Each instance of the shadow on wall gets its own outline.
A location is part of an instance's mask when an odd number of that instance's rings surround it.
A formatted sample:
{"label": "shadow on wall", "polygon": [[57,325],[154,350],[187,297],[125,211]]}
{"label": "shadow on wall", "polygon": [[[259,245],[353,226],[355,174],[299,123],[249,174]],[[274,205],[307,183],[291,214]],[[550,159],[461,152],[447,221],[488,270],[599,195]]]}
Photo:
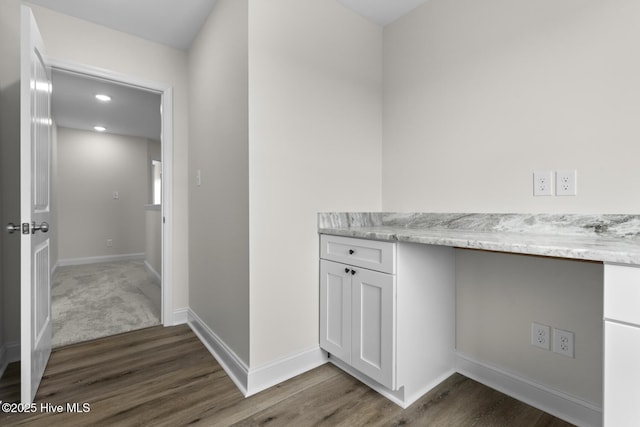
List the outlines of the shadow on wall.
{"label": "shadow on wall", "polygon": [[[19,186],[20,178],[19,160],[20,152],[20,82],[18,81],[0,89],[0,216],[3,227],[10,222],[20,222],[20,190]],[[16,233],[10,235],[3,229],[0,234],[0,318],[1,322],[0,337],[0,367],[14,360],[5,360],[6,356],[13,359],[11,350],[19,348],[20,334],[20,234]]]}

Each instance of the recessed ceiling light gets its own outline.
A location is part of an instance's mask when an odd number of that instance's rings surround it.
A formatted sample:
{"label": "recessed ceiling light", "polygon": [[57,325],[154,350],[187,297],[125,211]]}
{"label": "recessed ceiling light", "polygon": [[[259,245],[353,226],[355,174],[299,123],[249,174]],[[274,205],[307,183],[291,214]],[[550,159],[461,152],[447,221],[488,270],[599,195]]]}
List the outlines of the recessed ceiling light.
{"label": "recessed ceiling light", "polygon": [[99,132],[103,132],[106,131],[106,128],[103,126],[94,126],[93,129]]}
{"label": "recessed ceiling light", "polygon": [[103,102],[107,102],[111,100],[111,97],[105,94],[96,94],[95,97],[98,100]]}

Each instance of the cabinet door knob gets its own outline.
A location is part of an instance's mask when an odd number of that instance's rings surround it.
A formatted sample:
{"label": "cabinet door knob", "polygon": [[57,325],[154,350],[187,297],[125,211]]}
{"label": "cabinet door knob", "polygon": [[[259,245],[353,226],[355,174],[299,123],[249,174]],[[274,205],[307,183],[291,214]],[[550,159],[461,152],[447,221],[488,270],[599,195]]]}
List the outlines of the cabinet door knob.
{"label": "cabinet door knob", "polygon": [[351,255],[355,253],[356,252],[352,249],[349,249],[349,254],[351,254]]}
{"label": "cabinet door knob", "polygon": [[349,273],[350,269],[349,268],[345,268],[345,273]]}
{"label": "cabinet door knob", "polygon": [[356,273],[356,271],[352,269],[351,271],[350,271],[352,275],[355,275]]}

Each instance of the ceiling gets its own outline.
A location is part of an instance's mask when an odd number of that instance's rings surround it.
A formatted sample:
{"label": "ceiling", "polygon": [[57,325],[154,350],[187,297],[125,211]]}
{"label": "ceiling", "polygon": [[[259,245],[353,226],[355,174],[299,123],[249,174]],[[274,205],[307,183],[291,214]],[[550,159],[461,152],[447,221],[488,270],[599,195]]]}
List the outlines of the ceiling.
{"label": "ceiling", "polygon": [[[74,73],[53,69],[52,74],[53,91],[52,96],[52,116],[58,126],[84,130],[94,131],[93,126],[100,125],[107,128],[107,133],[141,137],[160,141],[161,123],[161,95],[133,87],[121,85],[105,80]],[[108,102],[101,102],[95,99],[95,94],[108,94],[112,99]]]}
{"label": "ceiling", "polygon": [[[120,86],[110,82],[81,75],[54,70],[53,75],[54,94],[52,112],[58,126],[89,130],[93,130],[94,125],[101,124],[107,128],[107,132],[156,139],[160,139],[160,95],[127,86]],[[130,34],[145,39],[182,50],[188,50],[212,10],[216,0],[29,0],[30,3]],[[334,0],[380,26],[385,26],[428,0]],[[94,97],[96,93],[109,93],[113,99],[109,104],[98,103]]]}
{"label": "ceiling", "polygon": [[216,0],[28,0],[30,3],[140,37],[152,41],[176,48],[185,50],[189,48],[193,40],[206,20]]}
{"label": "ceiling", "polygon": [[[217,0],[29,0],[30,3],[127,33],[152,41],[183,50],[187,50],[203,25]],[[408,12],[426,2],[428,0],[336,0],[341,4],[377,24],[383,26],[387,25]]]}
{"label": "ceiling", "polygon": [[385,26],[389,24],[427,1],[428,0],[336,0],[340,3],[373,22],[381,26]]}

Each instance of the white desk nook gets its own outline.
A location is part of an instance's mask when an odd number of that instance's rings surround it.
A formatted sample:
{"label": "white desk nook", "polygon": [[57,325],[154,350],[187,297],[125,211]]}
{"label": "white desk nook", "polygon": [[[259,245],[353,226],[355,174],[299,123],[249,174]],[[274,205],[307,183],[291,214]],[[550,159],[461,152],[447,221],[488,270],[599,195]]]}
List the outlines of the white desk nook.
{"label": "white desk nook", "polygon": [[[320,347],[329,353],[330,361],[405,408],[455,371],[465,374],[456,361],[455,322],[455,248],[460,248],[600,262],[604,264],[603,291],[604,375],[602,413],[596,408],[576,408],[571,420],[581,425],[603,425],[607,427],[640,426],[640,215],[480,214],[415,213],[407,214],[381,213],[320,213],[317,220],[320,237]],[[439,325],[437,330],[429,330],[429,340],[422,339],[426,325]]]}

